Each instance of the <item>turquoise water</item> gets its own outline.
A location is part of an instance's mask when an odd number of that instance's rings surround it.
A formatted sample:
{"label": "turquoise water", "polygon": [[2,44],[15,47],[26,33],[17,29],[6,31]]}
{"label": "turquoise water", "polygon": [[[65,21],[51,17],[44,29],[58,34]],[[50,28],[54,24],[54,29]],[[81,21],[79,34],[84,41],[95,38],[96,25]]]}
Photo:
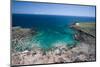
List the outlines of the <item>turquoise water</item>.
{"label": "turquoise water", "polygon": [[74,35],[76,31],[70,28],[70,25],[74,23],[73,22],[77,21],[75,20],[82,22],[95,22],[95,17],[85,17],[69,16],[62,16],[46,15],[35,15],[19,14],[13,14],[12,21],[13,22],[12,25],[13,27],[18,26],[22,27],[23,28],[31,28],[29,29],[33,28],[33,30],[36,29],[37,34],[32,36],[27,42],[25,40],[25,46],[17,46],[19,47],[17,48],[22,50],[23,47],[23,50],[30,49],[33,47],[31,46],[37,46],[42,48],[45,49],[51,48],[56,45],[64,45],[71,46],[75,45],[76,42],[74,38]]}
{"label": "turquoise water", "polygon": [[38,34],[32,37],[32,43],[37,45],[38,46],[42,48],[49,49],[47,48],[51,48],[56,45],[69,45],[70,46],[75,45],[73,44],[77,42],[74,40],[74,33],[76,32],[68,27],[67,27],[61,31],[56,30],[52,29],[44,30],[39,31]]}

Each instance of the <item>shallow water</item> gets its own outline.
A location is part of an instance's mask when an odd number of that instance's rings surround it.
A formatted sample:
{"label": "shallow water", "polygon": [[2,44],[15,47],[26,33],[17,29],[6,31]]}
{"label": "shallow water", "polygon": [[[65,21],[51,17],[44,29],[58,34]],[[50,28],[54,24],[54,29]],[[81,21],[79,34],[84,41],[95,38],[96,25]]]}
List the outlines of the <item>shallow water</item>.
{"label": "shallow water", "polygon": [[43,48],[50,48],[56,44],[56,45],[60,43],[62,46],[64,42],[64,46],[66,44],[67,45],[72,44],[73,45],[76,41],[74,39],[74,32],[75,34],[74,30],[70,29],[71,28],[66,28],[66,30],[62,30],[62,31],[52,29],[44,30],[39,31],[37,35],[32,37],[32,43],[37,43],[38,45],[39,46]]}
{"label": "shallow water", "polygon": [[32,40],[28,41],[31,43],[29,44],[25,47],[29,47],[31,49],[33,45],[46,49],[51,48],[56,45],[64,45],[71,46],[75,44],[76,42],[75,38],[74,40],[74,35],[76,31],[70,28],[71,23],[72,24],[77,20],[81,22],[94,22],[95,20],[95,18],[91,17],[84,17],[68,16],[58,16],[42,15],[28,15],[18,14],[14,14],[12,20],[13,24],[12,22],[13,27],[16,26],[20,26],[26,28],[33,28],[33,30],[36,29],[38,33],[30,38]]}

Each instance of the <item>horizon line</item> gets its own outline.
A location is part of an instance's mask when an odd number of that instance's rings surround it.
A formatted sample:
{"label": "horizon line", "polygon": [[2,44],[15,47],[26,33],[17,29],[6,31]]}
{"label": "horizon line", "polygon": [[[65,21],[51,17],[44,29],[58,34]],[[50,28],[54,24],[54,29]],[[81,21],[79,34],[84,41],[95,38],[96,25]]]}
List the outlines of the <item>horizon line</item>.
{"label": "horizon line", "polygon": [[[47,14],[33,14],[21,13],[11,13],[14,14],[21,14],[32,15],[47,15],[58,16],[74,16],[76,15],[59,15]],[[75,16],[77,17],[91,17],[95,18],[96,16]]]}

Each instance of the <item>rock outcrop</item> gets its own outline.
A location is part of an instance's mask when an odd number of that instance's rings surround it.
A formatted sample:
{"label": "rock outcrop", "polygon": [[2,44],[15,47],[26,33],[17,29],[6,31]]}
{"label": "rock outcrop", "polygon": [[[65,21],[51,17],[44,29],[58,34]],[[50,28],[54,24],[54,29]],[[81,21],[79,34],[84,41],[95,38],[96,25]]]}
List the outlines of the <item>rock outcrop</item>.
{"label": "rock outcrop", "polygon": [[[73,25],[70,27],[77,31],[76,34],[74,35],[75,40],[79,41],[80,43],[84,43],[83,45],[82,44],[79,44],[79,47],[81,47],[84,48],[83,50],[86,50],[85,53],[87,52],[87,54],[89,56],[88,59],[89,61],[96,60],[96,29],[95,29],[95,23],[79,23],[78,27],[77,25]],[[88,50],[86,50],[88,48]],[[85,47],[85,48],[84,47]]]}
{"label": "rock outcrop", "polygon": [[14,27],[13,26],[12,31],[11,37],[12,35],[11,39],[12,43],[11,45],[12,49],[11,48],[12,52],[15,52],[16,50],[21,51],[25,51],[23,50],[28,49],[26,46],[31,43],[28,42],[30,42],[30,38],[37,33],[36,32],[36,31],[28,28]]}

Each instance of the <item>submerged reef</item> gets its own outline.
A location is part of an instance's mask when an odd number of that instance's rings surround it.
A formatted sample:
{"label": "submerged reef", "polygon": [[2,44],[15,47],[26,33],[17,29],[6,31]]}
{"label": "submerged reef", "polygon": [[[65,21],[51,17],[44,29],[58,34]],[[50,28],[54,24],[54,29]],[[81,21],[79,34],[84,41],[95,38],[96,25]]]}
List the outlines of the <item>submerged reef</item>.
{"label": "submerged reef", "polygon": [[[74,29],[78,32],[74,35],[75,40],[79,41],[77,42],[79,43],[75,43],[77,44],[71,47],[67,47],[69,46],[61,44],[59,45],[55,45],[51,48],[47,50],[44,50],[43,48],[36,46],[35,45],[31,47],[31,50],[29,50],[25,47],[30,44],[27,44],[27,42],[30,42],[30,37],[36,34],[36,32],[33,28],[32,30],[30,29],[26,29],[19,27],[14,27],[12,30],[12,47],[13,45],[12,49],[11,58],[12,60],[11,61],[12,65],[23,65],[38,64],[43,64],[56,63],[60,63],[75,62],[91,61],[95,61],[96,60],[95,47],[96,49],[95,44],[96,46],[95,41],[94,31],[92,36],[91,33],[88,33],[82,30],[78,27],[77,27],[74,25],[73,25],[70,27]],[[19,49],[22,51],[16,51],[17,48],[18,50],[20,45],[20,48],[23,47],[23,49]],[[22,42],[22,43],[20,42],[21,40]],[[93,31],[96,29],[92,30]],[[17,45],[18,47],[15,46]]]}

